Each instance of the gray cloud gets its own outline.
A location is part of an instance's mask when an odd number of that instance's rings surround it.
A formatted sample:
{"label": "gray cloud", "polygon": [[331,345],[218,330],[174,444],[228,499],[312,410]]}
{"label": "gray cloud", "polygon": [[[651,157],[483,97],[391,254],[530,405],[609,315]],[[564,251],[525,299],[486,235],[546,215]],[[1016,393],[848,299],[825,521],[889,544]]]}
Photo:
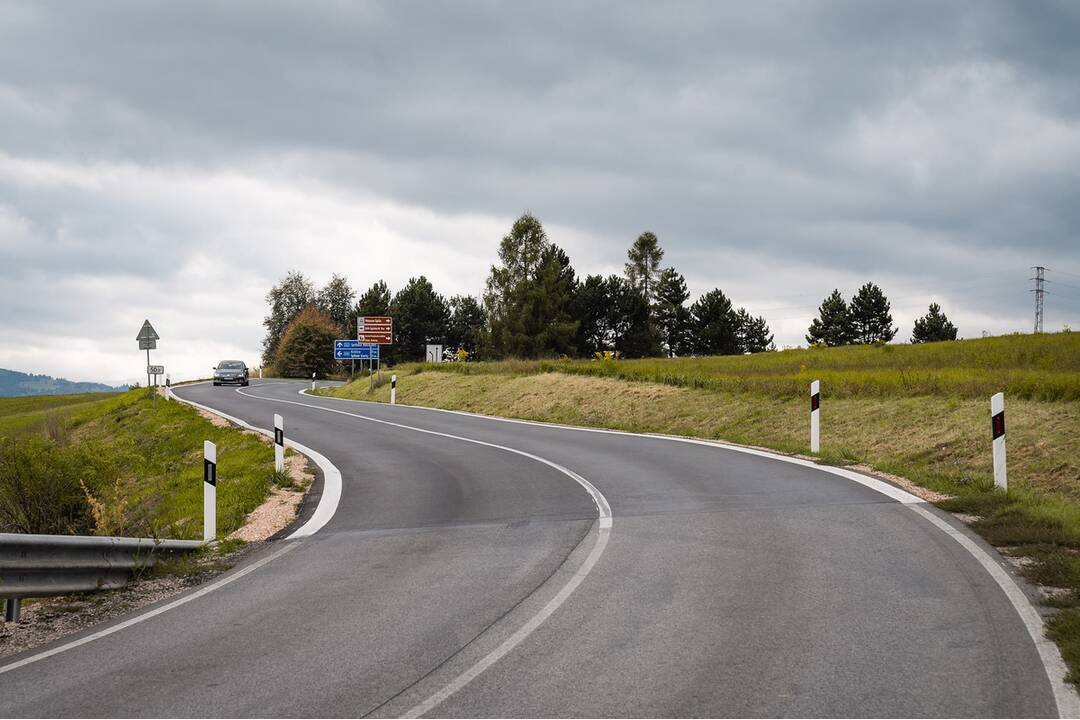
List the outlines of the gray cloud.
{"label": "gray cloud", "polygon": [[[349,259],[356,285],[421,273],[446,277],[444,292],[477,291],[504,225],[526,207],[557,229],[581,272],[617,271],[630,240],[651,228],[699,293],[717,284],[752,307],[768,309],[784,343],[799,342],[801,320],[834,285],[847,292],[874,278],[905,303],[904,324],[934,296],[946,298],[965,335],[1021,329],[1029,325],[1028,266],[1037,263],[1080,274],[1080,200],[1076,191],[1080,158],[1080,7],[1073,3],[957,3],[579,4],[430,3],[158,4],[117,2],[92,4],[8,3],[0,11],[0,237],[3,322],[13,328],[65,322],[65,294],[37,310],[21,295],[30,278],[62,284],[70,277],[142,278],[147,257],[155,259],[158,280],[146,292],[165,296],[221,242],[250,256],[250,287],[267,285],[292,265],[323,274],[330,266],[301,252],[333,235],[332,247],[349,257],[347,235],[383,238],[372,263]],[[1049,304],[1051,324],[1080,321],[1080,294],[1064,286]],[[400,256],[395,246],[445,248],[448,236],[456,238],[463,257],[425,268],[425,251]],[[254,315],[241,346],[257,345],[260,296],[243,301]]]}

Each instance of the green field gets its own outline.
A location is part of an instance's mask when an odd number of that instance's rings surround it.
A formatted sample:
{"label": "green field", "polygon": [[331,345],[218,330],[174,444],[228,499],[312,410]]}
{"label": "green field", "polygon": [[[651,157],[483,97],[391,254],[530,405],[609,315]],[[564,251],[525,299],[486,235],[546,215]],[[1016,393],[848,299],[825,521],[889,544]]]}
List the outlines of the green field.
{"label": "green field", "polygon": [[[1033,559],[1024,571],[1036,582],[1067,589],[1051,602],[1063,610],[1051,624],[1076,678],[1080,680],[1080,333],[999,337],[923,345],[894,345],[794,350],[748,356],[610,361],[522,361],[399,365],[398,402],[559,423],[720,439],[793,453],[809,453],[809,383],[822,380],[822,463],[864,464],[951,497],[936,504],[947,509],[979,516],[971,527],[1009,554]],[[993,490],[989,398],[1000,390],[1006,393],[1009,493]],[[387,401],[389,373],[383,372],[383,384],[369,392],[366,379],[324,393],[357,399]]]}
{"label": "green field", "polygon": [[262,440],[238,430],[215,426],[190,407],[160,398],[152,404],[144,389],[115,394],[0,399],[0,532],[64,532],[194,539],[202,538],[202,506],[203,440],[212,440],[218,445],[218,537],[223,537],[241,525],[247,515],[264,500],[274,480],[272,451]]}
{"label": "green field", "polygon": [[743,356],[607,361],[510,361],[491,363],[457,363],[405,366],[403,373],[431,370],[446,372],[517,375],[556,372],[648,382],[720,392],[761,394],[773,397],[806,396],[810,380],[822,380],[823,395],[835,398],[935,396],[966,398],[984,398],[1003,390],[1009,398],[1048,401],[1080,401],[1080,333],[1015,335],[944,343],[799,349]]}

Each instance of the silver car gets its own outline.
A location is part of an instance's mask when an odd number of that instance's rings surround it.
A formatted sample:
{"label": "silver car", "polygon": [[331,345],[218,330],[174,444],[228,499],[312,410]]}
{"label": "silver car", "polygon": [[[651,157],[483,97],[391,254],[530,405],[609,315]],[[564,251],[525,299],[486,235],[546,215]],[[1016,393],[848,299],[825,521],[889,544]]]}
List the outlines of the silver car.
{"label": "silver car", "polygon": [[223,360],[213,370],[213,385],[218,386],[225,384],[237,384],[241,386],[249,386],[249,371],[245,363],[241,361],[229,360]]}

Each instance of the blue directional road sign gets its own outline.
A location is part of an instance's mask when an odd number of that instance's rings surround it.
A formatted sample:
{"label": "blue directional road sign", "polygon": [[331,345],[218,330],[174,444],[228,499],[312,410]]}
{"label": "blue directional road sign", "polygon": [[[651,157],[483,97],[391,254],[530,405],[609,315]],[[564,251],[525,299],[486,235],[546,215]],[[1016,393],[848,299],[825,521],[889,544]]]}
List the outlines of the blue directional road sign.
{"label": "blue directional road sign", "polygon": [[379,345],[362,343],[357,340],[340,339],[335,341],[334,346],[334,358],[337,360],[375,360],[379,359]]}

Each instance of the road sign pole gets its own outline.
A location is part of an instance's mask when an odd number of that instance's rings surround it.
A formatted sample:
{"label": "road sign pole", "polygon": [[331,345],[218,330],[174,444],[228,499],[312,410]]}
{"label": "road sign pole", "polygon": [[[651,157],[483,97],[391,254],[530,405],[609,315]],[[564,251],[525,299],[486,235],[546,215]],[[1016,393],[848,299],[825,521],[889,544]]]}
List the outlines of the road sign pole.
{"label": "road sign pole", "polygon": [[151,386],[151,376],[149,371],[150,359],[150,351],[148,347],[146,351],[147,359],[147,384],[148,392],[152,400],[154,396],[153,390]]}

